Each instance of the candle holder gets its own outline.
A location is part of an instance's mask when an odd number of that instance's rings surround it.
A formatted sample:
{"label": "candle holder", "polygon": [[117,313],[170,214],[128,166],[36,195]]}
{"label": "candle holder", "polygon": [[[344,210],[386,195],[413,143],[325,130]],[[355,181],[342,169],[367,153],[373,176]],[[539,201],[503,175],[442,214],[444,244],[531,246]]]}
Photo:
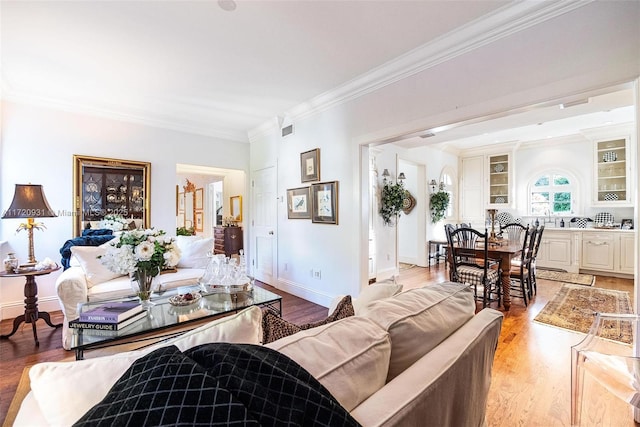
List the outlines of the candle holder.
{"label": "candle holder", "polygon": [[489,216],[491,223],[491,231],[489,237],[489,242],[495,243],[499,240],[498,239],[495,233],[495,217],[497,213],[497,209],[489,209],[488,208],[487,213]]}

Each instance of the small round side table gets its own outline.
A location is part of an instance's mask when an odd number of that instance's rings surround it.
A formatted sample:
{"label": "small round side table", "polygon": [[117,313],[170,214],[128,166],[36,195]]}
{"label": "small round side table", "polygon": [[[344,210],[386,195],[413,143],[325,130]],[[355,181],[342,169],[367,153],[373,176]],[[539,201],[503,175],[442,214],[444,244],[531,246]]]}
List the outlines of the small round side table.
{"label": "small round side table", "polygon": [[49,274],[60,269],[58,265],[55,268],[43,270],[32,270],[16,273],[0,272],[0,277],[26,277],[26,282],[24,287],[25,305],[25,313],[15,318],[13,324],[13,329],[8,335],[0,335],[0,339],[7,339],[15,333],[21,323],[32,323],[33,334],[36,346],[39,346],[36,328],[36,321],[41,318],[50,326],[56,328],[61,327],[63,324],[54,324],[52,323],[48,312],[42,312],[38,311],[37,296],[38,291],[35,277]]}

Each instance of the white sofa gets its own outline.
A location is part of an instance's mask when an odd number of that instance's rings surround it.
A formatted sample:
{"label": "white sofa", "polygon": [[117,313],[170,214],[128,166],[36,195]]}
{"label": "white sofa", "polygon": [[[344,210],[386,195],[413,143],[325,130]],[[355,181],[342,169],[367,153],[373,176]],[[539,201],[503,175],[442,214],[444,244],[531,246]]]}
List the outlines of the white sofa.
{"label": "white sofa", "polygon": [[[267,344],[271,348],[286,354],[313,374],[353,416],[362,426],[483,426],[493,361],[504,315],[492,309],[485,309],[474,315],[475,303],[472,292],[464,285],[448,282],[411,290],[371,303],[357,315],[315,328],[306,330]],[[31,389],[23,400],[14,425],[70,425],[100,400],[133,360],[155,348],[80,361],[40,363],[30,369]],[[261,309],[251,307],[235,315],[214,321],[169,342],[182,350],[202,343],[219,341],[258,344],[262,338]]]}
{"label": "white sofa", "polygon": [[[106,267],[102,265],[97,257],[104,254],[106,244],[99,246],[76,246],[71,248],[70,267],[58,276],[55,287],[60,306],[64,315],[62,339],[63,348],[70,350],[72,331],[68,326],[68,322],[78,318],[78,304],[82,303],[109,300],[131,296],[132,292],[131,281],[129,277],[110,272]],[[213,249],[213,238],[205,238],[193,236],[177,236],[176,241],[182,253],[176,272],[166,273],[161,274],[154,279],[157,290],[165,290],[193,283],[203,275],[208,261],[207,253]]]}

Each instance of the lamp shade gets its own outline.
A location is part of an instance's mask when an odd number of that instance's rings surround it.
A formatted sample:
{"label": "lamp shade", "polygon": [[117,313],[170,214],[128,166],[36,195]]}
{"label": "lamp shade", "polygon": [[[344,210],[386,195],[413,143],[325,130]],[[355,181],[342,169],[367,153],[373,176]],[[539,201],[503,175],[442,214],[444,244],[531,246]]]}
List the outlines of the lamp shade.
{"label": "lamp shade", "polygon": [[4,213],[1,219],[22,218],[56,217],[57,216],[48,204],[41,185],[25,184],[16,184],[14,196],[10,206]]}

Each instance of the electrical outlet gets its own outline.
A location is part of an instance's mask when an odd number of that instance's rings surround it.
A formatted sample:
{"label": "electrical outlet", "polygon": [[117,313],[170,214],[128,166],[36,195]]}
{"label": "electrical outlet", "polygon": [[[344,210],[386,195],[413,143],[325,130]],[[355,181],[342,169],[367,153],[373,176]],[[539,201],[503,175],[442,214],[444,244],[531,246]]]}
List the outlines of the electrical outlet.
{"label": "electrical outlet", "polygon": [[313,277],[316,279],[320,280],[321,278],[321,270],[313,270]]}
{"label": "electrical outlet", "polygon": [[288,263],[284,263],[284,271],[288,271]]}
{"label": "electrical outlet", "polygon": [[387,261],[390,261],[391,257],[391,255],[389,254],[387,254]]}

